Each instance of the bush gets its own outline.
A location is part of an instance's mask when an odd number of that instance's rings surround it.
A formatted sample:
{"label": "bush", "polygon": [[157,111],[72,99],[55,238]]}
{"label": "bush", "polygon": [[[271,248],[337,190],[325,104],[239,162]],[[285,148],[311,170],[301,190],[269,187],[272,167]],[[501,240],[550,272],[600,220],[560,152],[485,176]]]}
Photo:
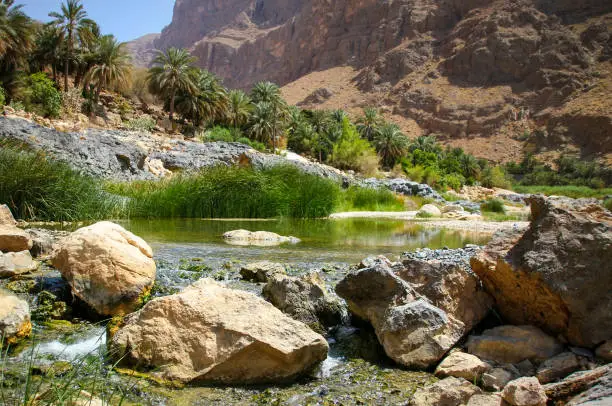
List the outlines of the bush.
{"label": "bush", "polygon": [[607,198],[609,199],[604,200],[603,205],[607,210],[612,211],[612,198]]}
{"label": "bush", "polygon": [[337,209],[339,211],[404,211],[404,202],[397,197],[394,193],[386,189],[370,188],[351,186],[342,193],[341,200]]}
{"label": "bush", "polygon": [[125,125],[127,129],[131,131],[146,132],[152,132],[156,125],[155,119],[148,115],[144,115],[132,119],[128,121]]}
{"label": "bush", "polygon": [[26,81],[26,86],[24,94],[24,103],[27,111],[33,112],[44,117],[59,117],[62,106],[62,98],[60,92],[56,89],[53,81],[47,77],[46,73],[40,72],[29,76]]}
{"label": "bush", "polygon": [[481,211],[484,212],[500,213],[504,214],[506,213],[503,200],[498,199],[491,199],[484,202],[486,203],[481,204]]}
{"label": "bush", "polygon": [[6,97],[4,89],[1,85],[0,87],[0,107],[2,107],[4,106],[6,101]]}
{"label": "bush", "polygon": [[482,186],[489,188],[493,188],[495,187],[500,188],[507,189],[511,187],[511,183],[508,178],[506,173],[503,168],[499,166],[486,168],[482,176],[482,181],[481,179]]}
{"label": "bush", "polygon": [[452,189],[458,192],[465,183],[465,179],[462,175],[455,173],[451,173],[453,174],[448,174],[443,176],[440,180],[440,186],[443,188]]}
{"label": "bush", "polygon": [[379,159],[374,149],[367,140],[362,139],[359,135],[355,127],[345,117],[342,127],[342,134],[338,143],[333,146],[333,152],[329,162],[334,166],[340,169],[351,170],[357,171],[367,175],[371,175],[376,172],[379,163]]}
{"label": "bush", "polygon": [[49,161],[43,153],[28,152],[17,146],[0,145],[0,202],[8,205],[16,217],[26,220],[57,221],[94,220],[103,219],[120,214],[120,201],[104,192],[98,181],[78,173],[64,163]]}
{"label": "bush", "polygon": [[211,129],[206,131],[201,138],[203,142],[235,142],[234,136],[228,128],[220,126],[216,126]]}

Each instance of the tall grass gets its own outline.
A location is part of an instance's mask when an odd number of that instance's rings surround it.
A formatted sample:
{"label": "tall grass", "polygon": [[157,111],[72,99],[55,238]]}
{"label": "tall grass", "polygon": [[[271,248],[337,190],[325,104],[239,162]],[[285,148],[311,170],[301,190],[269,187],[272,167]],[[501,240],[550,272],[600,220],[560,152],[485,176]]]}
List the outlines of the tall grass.
{"label": "tall grass", "polygon": [[17,218],[29,220],[58,221],[93,220],[108,218],[120,214],[121,200],[104,192],[98,181],[74,171],[68,164],[49,160],[43,153],[26,151],[14,145],[0,144],[0,204],[7,204]]}
{"label": "tall grass", "polygon": [[404,201],[390,191],[385,189],[367,188],[352,186],[342,193],[340,200],[336,208],[337,211],[404,211]]}
{"label": "tall grass", "polygon": [[603,198],[612,194],[612,188],[608,188],[596,189],[585,186],[521,186],[517,185],[512,188],[518,193],[531,194],[542,194],[550,196],[554,195],[561,196],[566,196],[572,198]]}

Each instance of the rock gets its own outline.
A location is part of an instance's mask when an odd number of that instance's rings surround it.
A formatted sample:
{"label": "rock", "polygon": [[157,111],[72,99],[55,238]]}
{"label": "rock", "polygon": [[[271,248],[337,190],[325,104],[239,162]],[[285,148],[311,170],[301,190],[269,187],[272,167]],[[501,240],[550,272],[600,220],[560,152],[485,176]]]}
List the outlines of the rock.
{"label": "rock", "polygon": [[16,227],[17,223],[13,216],[11,211],[7,205],[3,204],[1,205],[0,206],[0,226]]}
{"label": "rock", "polygon": [[10,344],[14,344],[20,340],[29,336],[32,329],[30,318],[29,307],[27,302],[3,290],[0,290],[0,337],[4,337],[4,342]]}
{"label": "rock", "polygon": [[57,251],[52,259],[52,265],[59,270],[70,286],[73,294],[88,305],[100,315],[105,316],[123,315],[133,312],[140,305],[142,296],[149,292],[155,280],[156,266],[152,258],[152,250],[145,241],[116,224],[108,222],[100,222],[88,227],[79,229],[62,240]]}
{"label": "rock", "polygon": [[115,333],[110,342],[111,353],[125,365],[152,370],[152,374],[169,380],[231,384],[277,383],[290,380],[308,371],[327,357],[328,345],[324,338],[301,323],[290,318],[270,304],[248,292],[228,289],[209,279],[202,279],[181,293],[152,300],[137,312],[125,318],[123,327]]}
{"label": "rock", "polygon": [[349,273],[336,287],[337,294],[346,300],[350,310],[355,316],[372,324],[379,340],[388,356],[402,365],[419,368],[426,368],[438,362],[462,336],[462,325],[454,319],[449,317],[443,310],[434,306],[426,299],[422,297],[406,282],[393,273],[391,269],[382,265]]}
{"label": "rock", "polygon": [[398,194],[406,196],[415,196],[432,199],[438,202],[445,202],[444,198],[429,185],[410,181],[406,179],[399,178],[382,180],[374,178],[369,178],[357,184],[360,186],[374,188],[379,188],[384,187]]}
{"label": "rock", "polygon": [[417,213],[417,217],[425,217],[425,218],[429,217],[438,218],[442,216],[442,213],[438,207],[434,205],[430,204],[425,204],[427,205],[422,206],[418,212]]}
{"label": "rock", "polygon": [[392,268],[394,264],[389,259],[382,255],[378,255],[380,256],[376,256],[368,257],[362,260],[357,268],[362,269],[374,267],[380,265],[386,266]]}
{"label": "rock", "polygon": [[463,207],[461,205],[457,204],[450,204],[445,206],[441,208],[441,213],[445,214],[450,213],[462,213],[465,211]]}
{"label": "rock", "polygon": [[492,391],[500,391],[511,381],[519,377],[520,377],[520,373],[511,364],[507,367],[502,367],[494,368],[487,372],[482,375],[482,387],[487,390]]}
{"label": "rock", "polygon": [[536,372],[536,369],[534,365],[529,359],[525,359],[525,360],[515,364],[514,365],[519,372],[521,377],[522,376],[535,376]]}
{"label": "rock", "polygon": [[460,351],[456,351],[447,356],[437,368],[435,372],[435,376],[444,377],[451,376],[459,378],[463,378],[471,382],[478,381],[482,375],[484,373],[491,369],[490,365],[482,361],[477,357]]}
{"label": "rock", "polygon": [[612,340],[608,340],[603,344],[598,347],[595,352],[596,356],[608,362],[612,362]]}
{"label": "rock", "polygon": [[552,402],[556,402],[562,404],[566,402],[570,399],[576,397],[592,388],[596,387],[604,381],[604,382],[612,376],[612,363],[589,371],[575,372],[559,382],[544,385],[544,389],[548,397]]}
{"label": "rock", "polygon": [[504,389],[502,393],[503,399],[509,404],[513,406],[546,406],[547,398],[545,391],[535,377],[523,377],[510,382]]}
{"label": "rock", "polygon": [[593,385],[582,393],[572,398],[567,404],[569,406],[578,406],[582,405],[587,406],[603,406],[612,404],[612,372],[608,370],[608,372],[593,382]]}
{"label": "rock", "polygon": [[563,350],[563,346],[555,339],[547,335],[537,328],[532,326],[514,326],[506,325],[483,331],[482,335],[476,336],[470,336],[467,343],[468,352],[475,355],[484,360],[489,360],[501,363],[517,363],[527,359],[533,361],[543,361],[558,354]]}
{"label": "rock", "polygon": [[[280,275],[273,276],[263,288],[263,297],[283,312],[291,317],[312,327],[316,326],[331,327],[341,324],[345,317],[346,312],[338,297],[328,292],[320,274],[315,271],[299,278]],[[319,328],[314,330],[323,330]]]}
{"label": "rock", "polygon": [[34,271],[38,269],[39,263],[33,260],[29,251],[23,251],[21,252],[11,252],[4,254],[0,251],[0,278],[9,278]]}
{"label": "rock", "polygon": [[144,170],[152,174],[157,178],[162,178],[172,176],[172,172],[165,168],[163,162],[159,159],[152,159],[147,157],[144,162]]}
{"label": "rock", "polygon": [[286,243],[296,244],[300,242],[299,238],[281,236],[275,233],[263,231],[252,232],[247,230],[236,230],[224,233],[223,237],[226,242],[233,245],[239,245],[246,246],[250,245],[263,246],[274,246]]}
{"label": "rock", "polygon": [[483,393],[479,388],[462,378],[449,377],[433,384],[417,390],[409,403],[414,406],[458,406],[466,404],[472,396]]}
{"label": "rock", "polygon": [[540,383],[543,384],[549,383],[565,377],[570,374],[578,370],[582,369],[585,364],[578,356],[571,352],[565,352],[543,362],[538,369],[536,375]]}
{"label": "rock", "polygon": [[263,261],[261,262],[253,263],[243,266],[240,271],[242,278],[249,281],[258,282],[264,283],[269,281],[271,277],[278,274],[281,275],[285,275],[286,273],[285,267],[281,264],[275,263],[268,261]]}
{"label": "rock", "polygon": [[333,92],[326,88],[320,88],[315,90],[308,96],[304,100],[297,104],[299,106],[311,105],[316,104],[320,104],[331,98],[333,96]]}
{"label": "rock", "polygon": [[491,394],[477,394],[471,397],[466,406],[505,406],[502,399],[501,395],[497,393]]}
{"label": "rock", "polygon": [[56,247],[56,244],[59,238],[66,236],[69,233],[61,231],[54,231],[42,229],[27,229],[26,231],[32,240],[33,244],[30,250],[31,254],[35,257],[45,257],[51,255]]}
{"label": "rock", "polygon": [[472,267],[482,280],[487,290],[496,299],[496,306],[504,319],[514,324],[533,324],[554,335],[562,334],[572,345],[591,348],[611,338],[612,332],[612,289],[612,273],[607,271],[612,260],[612,216],[601,207],[588,201],[547,198],[535,196],[528,199],[531,205],[533,219],[529,229],[524,233],[497,234],[485,250],[472,259]]}
{"label": "rock", "polygon": [[32,241],[26,232],[14,226],[0,225],[0,252],[15,252],[28,251],[32,246]]}

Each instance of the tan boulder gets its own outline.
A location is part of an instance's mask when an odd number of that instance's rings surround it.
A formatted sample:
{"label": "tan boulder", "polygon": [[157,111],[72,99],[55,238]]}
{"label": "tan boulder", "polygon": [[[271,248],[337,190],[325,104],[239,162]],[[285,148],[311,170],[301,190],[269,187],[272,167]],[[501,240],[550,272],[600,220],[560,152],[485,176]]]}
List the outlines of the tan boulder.
{"label": "tan boulder", "polygon": [[475,355],[484,360],[489,360],[501,363],[518,363],[526,359],[534,361],[543,361],[558,354],[563,351],[563,346],[555,339],[549,336],[536,327],[530,326],[511,326],[507,325],[493,328],[485,331],[480,336],[470,336],[467,343],[468,352]]}
{"label": "tan boulder", "polygon": [[608,362],[612,362],[612,340],[608,340],[597,348],[595,353],[597,357],[598,357]]}
{"label": "tan boulder", "polygon": [[7,278],[35,271],[39,266],[38,262],[34,261],[29,251],[22,251],[20,252],[11,252],[4,254],[0,251],[0,278]]}
{"label": "tan boulder", "polygon": [[511,406],[546,406],[547,398],[546,393],[536,377],[523,377],[510,382],[506,386],[502,392],[503,399]]}
{"label": "tan boulder", "polygon": [[543,362],[538,368],[536,376],[541,384],[546,384],[565,377],[571,373],[586,367],[586,362],[578,356],[571,352],[564,352]]}
{"label": "tan boulder", "polygon": [[0,205],[0,226],[16,226],[17,223],[12,214],[12,213],[7,205],[3,204],[4,205]]}
{"label": "tan boulder", "polygon": [[13,344],[20,340],[29,336],[32,329],[30,318],[29,306],[27,302],[3,290],[0,290],[0,337],[4,337],[5,343]]}
{"label": "tan boulder", "polygon": [[435,376],[444,377],[450,376],[467,379],[470,383],[479,380],[483,373],[484,373],[491,369],[490,365],[482,361],[476,356],[459,351],[453,352],[444,359],[437,368],[435,372]]}
{"label": "tan boulder", "polygon": [[520,372],[510,364],[506,366],[494,368],[487,372],[482,375],[482,387],[487,390],[492,391],[500,391],[511,381],[519,377],[520,377]]}
{"label": "tan boulder", "polygon": [[268,261],[262,261],[245,265],[241,268],[240,273],[243,279],[250,281],[263,283],[268,282],[272,276],[277,275],[282,275],[286,274],[285,267],[281,264]]}
{"label": "tan boulder", "polygon": [[417,406],[456,406],[465,405],[474,395],[482,393],[481,389],[462,378],[448,377],[433,384],[417,390],[410,401],[410,405]]}
{"label": "tan boulder", "polygon": [[142,296],[152,289],[156,274],[156,265],[152,258],[152,250],[146,242],[118,225],[110,222],[100,222],[88,227],[79,229],[62,240],[52,260],[52,265],[59,270],[70,286],[73,294],[87,304],[99,314],[104,316],[123,315],[133,312],[140,304]]}
{"label": "tan boulder", "polygon": [[184,382],[203,382],[233,384],[249,384],[287,381],[307,372],[327,357],[328,345],[324,337],[314,332],[305,325],[288,317],[269,303],[248,292],[229,289],[209,279],[202,279],[181,293],[152,300],[139,311],[126,317],[124,325],[112,338],[110,344],[111,352],[125,364],[154,371],[153,374],[162,378]]}
{"label": "tan boulder", "polygon": [[437,218],[442,217],[442,213],[440,209],[436,206],[432,204],[427,204],[423,206],[422,206],[417,213],[417,217],[430,217]]}
{"label": "tan boulder", "polygon": [[5,252],[17,252],[26,251],[32,248],[32,241],[27,232],[12,225],[0,225],[0,251]]}

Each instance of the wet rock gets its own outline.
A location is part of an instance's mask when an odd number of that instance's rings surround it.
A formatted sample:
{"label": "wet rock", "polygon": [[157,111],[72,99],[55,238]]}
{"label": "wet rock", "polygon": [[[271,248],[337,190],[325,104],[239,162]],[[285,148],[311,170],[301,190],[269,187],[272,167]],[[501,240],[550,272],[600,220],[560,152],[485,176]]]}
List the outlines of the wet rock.
{"label": "wet rock", "polygon": [[538,326],[554,335],[562,334],[572,345],[591,348],[611,338],[612,330],[612,314],[609,310],[612,305],[612,273],[607,271],[612,260],[612,216],[600,206],[589,201],[547,198],[535,196],[528,199],[531,205],[533,222],[525,233],[498,234],[482,253],[478,254],[472,261],[472,267],[482,280],[487,290],[496,299],[496,306],[504,319],[514,324],[530,324]]}
{"label": "wet rock", "polygon": [[554,402],[564,403],[597,386],[604,382],[608,381],[612,374],[612,363],[589,371],[576,372],[568,376],[561,381],[544,385],[544,389],[549,399]]}
{"label": "wet rock", "polygon": [[478,381],[483,374],[491,369],[490,365],[482,361],[478,357],[458,351],[455,351],[446,357],[437,368],[435,372],[436,376],[444,377],[451,376],[459,378],[463,378],[471,382]]}
{"label": "wet rock", "polygon": [[150,291],[155,280],[156,268],[151,249],[145,241],[116,224],[108,222],[100,222],[88,227],[79,229],[61,241],[59,247],[52,260],[53,266],[59,270],[70,286],[73,294],[102,316],[123,315],[134,311],[140,304],[142,296]]}
{"label": "wet rock", "polygon": [[71,315],[71,309],[65,302],[58,300],[57,296],[47,291],[43,291],[38,294],[36,301],[36,307],[32,314],[32,318],[39,321],[56,320],[69,319]]}
{"label": "wet rock", "polygon": [[482,375],[482,387],[487,390],[492,391],[500,391],[511,381],[521,376],[520,375],[519,371],[510,364],[510,365],[504,367],[500,367],[494,368],[487,372]]}
{"label": "wet rock", "polygon": [[546,393],[536,377],[523,377],[510,382],[506,386],[502,392],[502,397],[509,405],[516,406],[546,406],[547,398]]}
{"label": "wet rock", "polygon": [[608,340],[597,348],[595,354],[597,357],[609,362],[612,362],[612,340]]}
{"label": "wet rock", "polygon": [[416,391],[409,405],[418,406],[457,406],[466,404],[472,396],[482,393],[481,389],[462,378],[448,377],[434,384]]}
{"label": "wet rock", "polygon": [[526,359],[533,361],[543,361],[558,354],[563,350],[563,346],[555,339],[547,335],[537,328],[532,326],[502,326],[487,330],[478,336],[470,336],[467,343],[468,352],[475,355],[484,360],[489,360],[501,363],[518,363]]}
{"label": "wet rock", "polygon": [[117,359],[122,359],[122,364],[152,370],[152,374],[166,379],[184,382],[205,382],[231,384],[275,383],[290,380],[308,371],[327,357],[328,345],[324,338],[301,323],[290,318],[270,304],[250,293],[228,289],[209,279],[202,279],[181,293],[152,300],[137,312],[125,318],[123,327],[112,337],[110,344],[111,351]]}
{"label": "wet rock", "polygon": [[275,233],[263,231],[252,232],[247,230],[235,230],[227,232],[222,236],[227,243],[234,245],[249,246],[247,245],[264,246],[274,246],[287,243],[295,244],[300,242],[299,238],[282,236]]}
{"label": "wet rock", "polygon": [[340,299],[328,292],[320,274],[315,271],[299,278],[281,275],[274,275],[263,288],[263,297],[283,312],[291,317],[308,325],[320,332],[324,331],[321,327],[327,328],[341,324],[345,316],[346,312]]}
{"label": "wet rock", "polygon": [[14,344],[20,340],[29,336],[32,329],[30,318],[29,307],[27,302],[3,290],[0,290],[0,337],[4,337],[4,342],[10,344]]}
{"label": "wet rock", "polygon": [[267,282],[275,275],[282,275],[286,274],[285,267],[281,264],[268,261],[263,261],[261,262],[253,263],[245,265],[241,268],[240,273],[243,279],[250,281],[263,283]]}
{"label": "wet rock", "polygon": [[417,217],[429,217],[438,218],[442,216],[442,213],[438,207],[434,205],[430,204],[425,204],[427,205],[422,206],[418,212],[417,213]]}
{"label": "wet rock", "polygon": [[4,254],[0,251],[0,278],[10,278],[15,276],[32,272],[38,269],[39,263],[33,260],[29,251],[24,251],[20,252],[11,252]]}
{"label": "wet rock", "polygon": [[25,231],[20,229],[15,226],[5,225],[0,225],[0,252],[15,252],[28,251],[32,246],[32,241],[29,236]]}
{"label": "wet rock", "polygon": [[28,229],[27,232],[32,240],[33,244],[30,250],[31,254],[35,257],[45,257],[51,255],[56,246],[57,241],[68,234],[67,232],[46,230],[42,229]]}
{"label": "wet rock", "polygon": [[543,362],[538,369],[536,375],[540,383],[544,384],[549,383],[562,378],[586,366],[586,362],[572,352],[565,352]]}

